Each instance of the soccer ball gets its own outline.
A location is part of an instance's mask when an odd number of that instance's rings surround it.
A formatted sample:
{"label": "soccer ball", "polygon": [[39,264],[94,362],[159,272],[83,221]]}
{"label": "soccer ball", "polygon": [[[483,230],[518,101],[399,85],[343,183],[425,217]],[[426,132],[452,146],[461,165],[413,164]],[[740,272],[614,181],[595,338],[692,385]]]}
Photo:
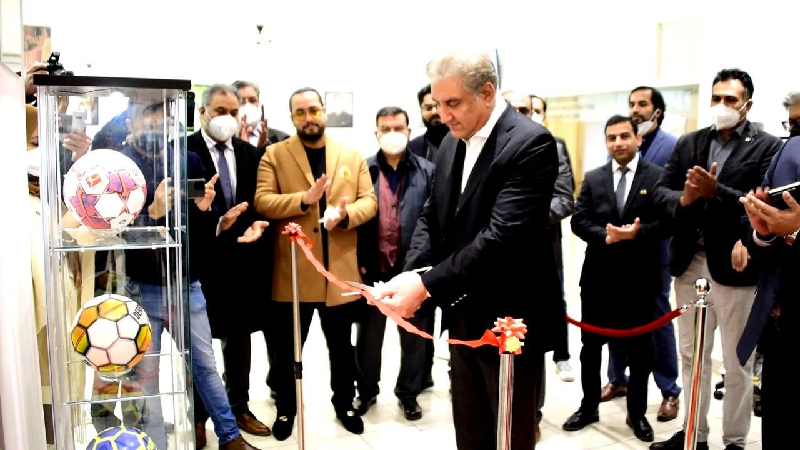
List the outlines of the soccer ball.
{"label": "soccer ball", "polygon": [[67,207],[80,223],[89,228],[118,230],[130,224],[138,215],[146,200],[146,181],[141,171],[132,160],[118,151],[107,149],[97,149],[89,152],[75,162],[65,176],[63,186],[64,201]]}
{"label": "soccer ball", "polygon": [[73,349],[80,354],[88,365],[99,372],[101,376],[118,377],[130,371],[143,357],[151,342],[151,331],[149,322],[145,309],[129,298],[115,294],[106,294],[91,299],[78,311],[72,328],[71,339]]}
{"label": "soccer ball", "polygon": [[156,450],[156,447],[152,439],[144,432],[136,428],[125,426],[119,426],[106,429],[92,439],[85,450]]}

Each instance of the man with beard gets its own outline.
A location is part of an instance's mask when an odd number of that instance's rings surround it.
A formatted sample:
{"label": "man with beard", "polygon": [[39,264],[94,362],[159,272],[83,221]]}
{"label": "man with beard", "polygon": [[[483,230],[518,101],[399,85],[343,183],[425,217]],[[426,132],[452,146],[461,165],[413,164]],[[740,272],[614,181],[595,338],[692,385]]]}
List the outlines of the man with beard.
{"label": "man with beard", "polygon": [[[311,249],[316,259],[341,280],[360,280],[356,251],[357,227],[377,214],[377,202],[367,164],[358,151],[334,141],[325,133],[326,111],[319,93],[311,88],[301,88],[290,96],[290,112],[297,134],[284,141],[268,146],[259,164],[254,205],[258,213],[272,220],[275,243],[272,294],[272,330],[275,337],[273,383],[276,393],[277,417],[272,429],[275,439],[284,440],[290,436],[296,413],[293,346],[291,241],[282,233],[288,224],[297,223],[314,244]],[[328,283],[305,257],[299,257],[297,263],[300,307],[301,345],[306,339],[313,315],[317,311],[329,351],[333,407],[337,417],[346,429],[355,434],[363,433],[363,422],[353,409],[356,374],[355,352],[350,340],[352,326],[358,317],[358,296],[342,296],[343,290]]]}
{"label": "man with beard", "polygon": [[437,150],[442,140],[449,131],[448,127],[442,123],[441,118],[438,112],[438,106],[431,96],[431,85],[429,84],[420,90],[417,94],[422,120],[426,128],[426,132],[410,141],[407,148],[413,153],[432,161]]}
{"label": "man with beard", "polygon": [[[629,114],[637,125],[637,133],[643,137],[638,151],[643,160],[664,167],[677,142],[677,138],[661,129],[666,109],[664,98],[657,89],[647,86],[638,86],[629,93]],[[655,358],[653,364],[653,377],[662,395],[662,401],[657,414],[657,420],[663,422],[677,418],[681,389],[677,383],[678,372],[677,349],[673,324],[671,322],[653,332]],[[627,385],[628,379],[625,373],[628,365],[624,357],[618,354],[614,347],[609,347],[608,382],[602,389],[601,401],[605,402],[627,394]],[[660,254],[662,283],[662,291],[656,302],[656,313],[658,317],[665,315],[672,309],[669,301],[672,278],[669,272],[669,239],[665,239],[661,244]]]}

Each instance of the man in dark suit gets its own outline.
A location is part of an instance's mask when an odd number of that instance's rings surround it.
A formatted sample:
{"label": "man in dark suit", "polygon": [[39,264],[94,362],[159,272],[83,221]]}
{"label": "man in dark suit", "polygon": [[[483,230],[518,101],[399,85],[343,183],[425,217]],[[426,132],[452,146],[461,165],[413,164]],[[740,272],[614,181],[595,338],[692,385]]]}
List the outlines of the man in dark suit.
{"label": "man in dark suit", "polygon": [[[659,258],[659,244],[668,231],[662,208],[654,204],[652,192],[662,172],[661,168],[640,158],[637,151],[641,141],[632,118],[624,116],[613,116],[605,123],[606,145],[612,161],[587,173],[583,182],[571,223],[573,232],[587,244],[581,277],[582,320],[596,326],[624,329],[645,325],[653,320],[656,298],[662,289]],[[631,375],[627,404],[628,414],[626,421],[640,440],[650,443],[653,439],[653,431],[645,416],[647,405],[647,386],[653,362],[652,334],[648,333],[625,338],[613,338],[582,331],[581,379],[584,396],[579,410],[569,417],[562,427],[567,431],[576,431],[599,420],[598,412],[601,390],[600,376],[602,347],[606,344],[629,363]]]}
{"label": "man in dark suit", "polygon": [[796,378],[795,359],[794,355],[797,341],[797,323],[796,300],[800,294],[800,283],[797,276],[800,265],[797,238],[800,228],[800,206],[789,193],[783,193],[782,198],[788,208],[780,209],[770,204],[769,187],[780,187],[800,180],[800,138],[794,137],[776,154],[764,180],[764,189],[760,188],[740,200],[744,204],[748,218],[742,237],[748,251],[733,264],[743,270],[748,264],[747,253],[761,266],[761,275],[755,300],[744,331],[737,346],[739,361],[742,365],[746,364],[757,345],[764,358],[761,376],[762,445],[764,449],[784,448],[797,439],[794,429],[797,420],[785,410],[785,405],[797,404],[799,391],[793,388]]}
{"label": "man in dark suit", "polygon": [[[488,54],[451,53],[428,63],[427,70],[432,82],[432,97],[437,103],[442,120],[452,131],[443,140],[435,160],[437,174],[431,195],[417,224],[407,259],[406,269],[431,265],[432,269],[421,276],[411,271],[403,272],[374,292],[401,316],[410,317],[429,295],[448,308],[450,337],[462,339],[479,339],[498,317],[522,318],[530,329],[524,350],[515,362],[513,413],[511,449],[530,450],[535,445],[531,425],[535,420],[543,362],[543,353],[553,348],[555,329],[563,316],[558,279],[548,227],[548,214],[558,170],[558,158],[554,139],[547,130],[514,111],[497,93],[497,75]],[[490,347],[472,348],[451,344],[453,414],[457,446],[461,450],[495,448],[499,366],[498,348]]]}
{"label": "man in dark suit", "polygon": [[[780,139],[761,131],[746,118],[752,105],[753,81],[746,72],[736,69],[727,69],[719,72],[712,81],[711,112],[713,125],[685,135],[679,139],[656,189],[656,199],[668,209],[675,219],[674,233],[670,248],[670,272],[674,276],[677,304],[683,304],[695,301],[694,281],[701,276],[713,282],[713,290],[707,298],[713,305],[708,311],[705,348],[704,368],[701,378],[704,388],[701,392],[698,412],[698,449],[707,449],[708,428],[707,419],[710,398],[712,369],[711,360],[715,330],[719,328],[723,354],[726,394],[723,400],[723,440],[726,450],[739,450],[744,448],[752,413],[753,387],[752,383],[753,359],[743,366],[737,363],[736,346],[753,303],[759,271],[751,264],[741,273],[732,267],[732,255],[741,251],[740,226],[744,210],[738,198],[760,185],[773,157],[781,143]],[[694,314],[679,315],[678,328],[683,384],[685,388],[689,386],[693,356]],[[681,430],[668,440],[652,444],[651,450],[683,449],[686,434]],[[687,388],[683,395],[690,395]]]}
{"label": "man in dark suit", "polygon": [[[662,94],[657,89],[647,86],[641,86],[633,89],[629,95],[629,114],[637,125],[637,131],[642,137],[642,142],[639,148],[641,158],[660,167],[664,167],[678,139],[661,129],[666,108]],[[677,383],[678,371],[676,339],[673,324],[669,323],[653,332],[655,356],[653,366],[653,377],[662,394],[662,401],[657,414],[658,421],[668,421],[676,418],[679,410],[679,397],[681,390]],[[616,397],[625,395],[627,391],[627,377],[625,373],[627,366],[625,359],[609,348],[608,383],[602,388],[601,401],[608,401]],[[662,293],[658,296],[655,306],[657,315],[661,316],[670,312],[672,308],[669,301],[672,279],[669,270],[669,238],[661,242],[660,257],[662,268]]]}
{"label": "man in dark suit", "polygon": [[241,103],[239,112],[239,116],[242,122],[239,129],[237,137],[248,142],[263,152],[267,146],[287,139],[290,135],[280,130],[269,127],[266,117],[263,117],[263,107],[260,102],[260,88],[256,83],[248,81],[238,80],[232,83],[232,86],[239,91]]}
{"label": "man in dark suit", "polygon": [[[207,172],[206,179],[219,174],[215,187],[214,207],[222,213],[232,210],[239,218],[229,230],[219,232],[212,244],[211,254],[216,262],[212,268],[203,272],[201,282],[207,301],[208,314],[213,336],[220,339],[225,370],[224,376],[228,398],[238,426],[246,432],[262,437],[271,434],[270,428],[255,417],[249,409],[249,381],[251,358],[251,332],[261,331],[269,348],[271,338],[264,318],[268,316],[269,299],[264,289],[271,279],[271,259],[264,256],[272,253],[271,239],[264,239],[245,245],[238,243],[237,239],[257,220],[262,220],[253,207],[257,169],[262,153],[248,143],[234,136],[238,128],[237,116],[240,103],[238,91],[230,85],[211,85],[204,93],[200,109],[202,129],[187,138],[187,149],[199,156]],[[208,413],[199,402],[196,406],[195,417],[197,434],[203,434]]]}

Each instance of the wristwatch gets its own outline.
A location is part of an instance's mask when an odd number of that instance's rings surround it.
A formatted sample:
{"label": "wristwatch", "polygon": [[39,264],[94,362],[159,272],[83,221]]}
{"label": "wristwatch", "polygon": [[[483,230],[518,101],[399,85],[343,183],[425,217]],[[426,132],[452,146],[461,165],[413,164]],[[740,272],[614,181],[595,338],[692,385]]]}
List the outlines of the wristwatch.
{"label": "wristwatch", "polygon": [[800,228],[791,233],[784,236],[784,238],[785,242],[789,245],[793,245],[795,241],[795,240],[800,232]]}

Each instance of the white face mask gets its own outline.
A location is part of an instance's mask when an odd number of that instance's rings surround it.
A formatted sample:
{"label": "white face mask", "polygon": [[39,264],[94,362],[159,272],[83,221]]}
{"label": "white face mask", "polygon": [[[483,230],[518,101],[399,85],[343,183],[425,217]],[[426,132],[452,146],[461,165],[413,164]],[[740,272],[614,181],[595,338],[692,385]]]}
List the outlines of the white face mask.
{"label": "white face mask", "polygon": [[532,121],[539,124],[543,124],[543,116],[535,112],[533,112],[531,118]]}
{"label": "white face mask", "polygon": [[238,115],[240,121],[242,118],[246,118],[246,126],[256,126],[262,119],[261,108],[257,106],[250,103],[246,103],[240,107]]}
{"label": "white face mask", "polygon": [[406,148],[408,141],[406,134],[398,132],[392,132],[384,134],[380,137],[379,141],[381,149],[387,154],[392,155],[396,155],[402,153]]}
{"label": "white face mask", "polygon": [[220,142],[226,142],[233,137],[238,129],[239,125],[238,121],[233,117],[227,114],[225,115],[217,116],[209,119],[207,122],[207,130],[211,137]]}
{"label": "white face mask", "polygon": [[720,103],[711,107],[711,113],[712,121],[716,127],[717,130],[723,130],[733,128],[739,121],[741,112],[745,107],[747,103],[745,102],[739,110],[737,110],[724,104]]}
{"label": "white face mask", "polygon": [[655,125],[656,121],[656,112],[655,110],[650,119],[642,122],[637,125],[637,134],[644,136],[652,130]]}

